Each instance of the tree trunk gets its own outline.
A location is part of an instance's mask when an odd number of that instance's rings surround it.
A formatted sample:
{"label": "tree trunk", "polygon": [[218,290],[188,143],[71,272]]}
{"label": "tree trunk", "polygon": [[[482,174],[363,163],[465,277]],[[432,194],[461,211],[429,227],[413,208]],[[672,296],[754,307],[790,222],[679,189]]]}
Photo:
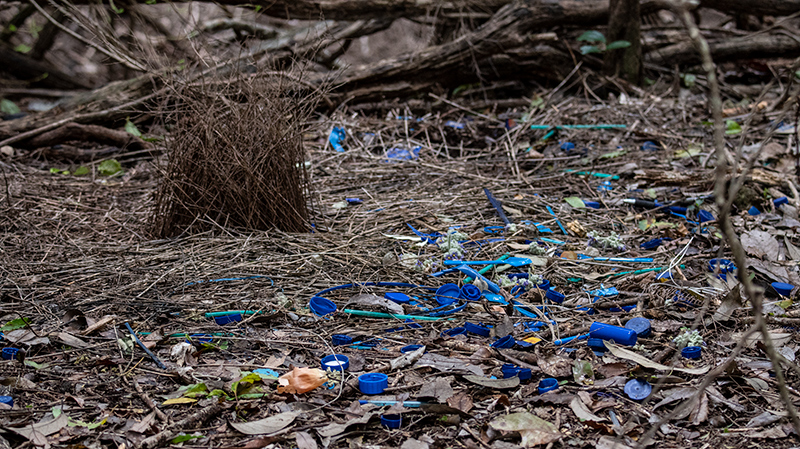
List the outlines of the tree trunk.
{"label": "tree trunk", "polygon": [[620,77],[635,85],[641,85],[643,77],[642,64],[641,25],[640,4],[639,0],[611,0],[609,10],[609,22],[607,34],[607,45],[619,41],[626,41],[630,43],[630,47],[617,49],[608,49],[605,54],[604,63],[604,70],[608,75]]}

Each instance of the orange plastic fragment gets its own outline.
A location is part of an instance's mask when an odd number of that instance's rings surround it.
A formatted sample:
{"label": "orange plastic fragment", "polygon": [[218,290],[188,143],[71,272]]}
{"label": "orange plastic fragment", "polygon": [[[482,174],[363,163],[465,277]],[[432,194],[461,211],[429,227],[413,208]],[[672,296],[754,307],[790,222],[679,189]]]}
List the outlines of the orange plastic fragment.
{"label": "orange plastic fragment", "polygon": [[292,371],[283,375],[278,378],[278,384],[277,389],[278,393],[302,394],[315,389],[325,383],[328,379],[326,373],[320,369],[312,368],[299,368],[295,367]]}

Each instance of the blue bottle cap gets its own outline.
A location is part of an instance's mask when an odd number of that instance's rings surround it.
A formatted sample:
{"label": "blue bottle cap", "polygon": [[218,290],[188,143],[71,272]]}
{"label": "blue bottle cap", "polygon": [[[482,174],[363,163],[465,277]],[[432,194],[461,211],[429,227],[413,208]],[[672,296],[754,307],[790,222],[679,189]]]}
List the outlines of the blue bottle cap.
{"label": "blue bottle cap", "polygon": [[446,330],[442,332],[442,335],[446,335],[452,337],[458,335],[465,334],[467,330],[463,327],[457,327],[452,329]]}
{"label": "blue bottle cap", "polygon": [[424,346],[415,344],[413,345],[409,345],[404,347],[400,349],[400,352],[404,354],[406,353],[413,352]]}
{"label": "blue bottle cap", "polygon": [[331,336],[332,344],[335,346],[349,345],[353,342],[353,338],[347,335],[343,334],[335,334]]}
{"label": "blue bottle cap", "polygon": [[460,295],[460,288],[455,284],[451,283],[447,283],[438,288],[436,292],[436,301],[441,305],[447,305],[457,301]]}
{"label": "blue bottle cap", "polygon": [[656,248],[660,246],[663,242],[664,241],[669,239],[659,238],[657,238],[640,244],[640,248],[648,250],[651,250]]}
{"label": "blue bottle cap", "polygon": [[631,319],[625,324],[625,328],[630,329],[635,331],[638,337],[646,337],[650,335],[651,331],[651,325],[650,321],[646,318],[642,317],[636,317]]}
{"label": "blue bottle cap", "polygon": [[761,212],[757,207],[753,206],[751,206],[748,210],[748,214],[751,216],[756,216],[760,214],[761,214]]}
{"label": "blue bottle cap", "polygon": [[13,407],[14,403],[14,400],[12,396],[0,396],[0,403],[8,405],[9,407]]}
{"label": "blue bottle cap", "polygon": [[546,298],[554,302],[559,304],[563,303],[565,297],[566,296],[556,291],[552,288],[549,289],[548,289],[545,295]]}
{"label": "blue bottle cap", "polygon": [[789,297],[791,293],[794,288],[794,285],[786,283],[777,282],[773,282],[771,285],[774,290],[780,295]]}
{"label": "blue bottle cap", "polygon": [[492,348],[501,349],[505,349],[512,348],[516,343],[515,339],[510,334],[504,337],[497,340],[490,345]]}
{"label": "blue bottle cap", "polygon": [[788,198],[784,196],[785,197],[780,197],[773,200],[773,203],[775,207],[779,207],[780,205],[787,204],[788,202]]}
{"label": "blue bottle cap", "polygon": [[630,346],[636,345],[637,335],[633,330],[598,322],[594,322],[590,327],[590,338],[599,338],[603,340],[611,340],[619,344]]}
{"label": "blue bottle cap", "polygon": [[208,334],[196,333],[188,336],[185,341],[188,343],[207,344],[212,343],[213,339],[212,335]]}
{"label": "blue bottle cap", "polygon": [[681,354],[684,358],[691,359],[697,359],[701,358],[702,354],[702,347],[698,346],[688,346],[682,349]]}
{"label": "blue bottle cap", "polygon": [[561,149],[568,152],[569,151],[575,149],[575,144],[571,142],[565,142],[560,145],[560,149]]}
{"label": "blue bottle cap", "polygon": [[558,389],[559,385],[557,379],[553,378],[544,378],[539,382],[538,389],[539,394],[541,394]]}
{"label": "blue bottle cap", "polygon": [[659,149],[659,147],[655,142],[651,141],[647,141],[642,144],[641,149],[643,151],[655,151]]}
{"label": "blue bottle cap", "polygon": [[708,263],[708,271],[712,272],[716,271],[718,265],[719,267],[719,273],[728,273],[736,270],[736,266],[731,260],[725,259],[718,259],[714,258],[716,259],[711,259]]}
{"label": "blue bottle cap", "polygon": [[488,337],[490,334],[490,329],[484,326],[478,325],[468,322],[464,323],[464,328],[467,332],[485,337]]}
{"label": "blue bottle cap", "polygon": [[15,359],[19,350],[18,348],[7,347],[2,349],[2,358],[6,360],[10,360]]}
{"label": "blue bottle cap", "polygon": [[708,222],[710,221],[714,221],[715,219],[712,213],[709,212],[705,210],[701,209],[698,213],[698,219],[700,223]]}
{"label": "blue bottle cap", "polygon": [[370,395],[381,394],[388,386],[388,375],[381,373],[366,373],[358,376],[359,388],[362,393]]}
{"label": "blue bottle cap", "polygon": [[388,292],[384,294],[385,298],[399,304],[406,303],[410,302],[410,297],[402,292]]}
{"label": "blue bottle cap", "polygon": [[339,354],[331,354],[321,359],[321,368],[326,371],[346,371],[349,367],[349,359],[347,356]]}
{"label": "blue bottle cap", "polygon": [[402,416],[398,414],[385,414],[380,417],[382,426],[388,429],[397,429],[401,427],[402,423]]}
{"label": "blue bottle cap", "polygon": [[315,296],[310,299],[309,306],[310,310],[316,315],[322,317],[334,313],[337,309],[336,304],[326,298]]}
{"label": "blue bottle cap", "polygon": [[481,292],[479,288],[472,284],[464,284],[460,290],[460,297],[466,300],[471,301],[478,301],[481,296]]}
{"label": "blue bottle cap", "polygon": [[652,386],[647,382],[642,380],[636,379],[631,379],[625,384],[624,391],[627,396],[631,399],[636,401],[640,401],[648,397],[652,390]]}
{"label": "blue bottle cap", "polygon": [[504,378],[510,378],[516,376],[518,376],[521,381],[530,379],[532,377],[532,373],[530,369],[526,368],[522,368],[511,364],[505,364],[500,368]]}
{"label": "blue bottle cap", "polygon": [[551,284],[549,280],[545,279],[543,279],[540,283],[536,285],[536,288],[540,289],[546,292],[550,289]]}
{"label": "blue bottle cap", "polygon": [[214,317],[215,323],[218,325],[225,325],[231,323],[238,322],[242,320],[242,314],[235,313],[237,314],[232,314],[217,316]]}

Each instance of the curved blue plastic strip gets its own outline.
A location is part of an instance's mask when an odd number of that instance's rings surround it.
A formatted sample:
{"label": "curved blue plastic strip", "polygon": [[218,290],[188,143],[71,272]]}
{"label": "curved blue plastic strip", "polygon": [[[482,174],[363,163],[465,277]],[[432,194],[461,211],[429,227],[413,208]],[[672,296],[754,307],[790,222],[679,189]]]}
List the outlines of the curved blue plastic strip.
{"label": "curved blue plastic strip", "polygon": [[477,271],[470,267],[466,265],[459,265],[456,269],[461,272],[475,279],[480,279],[487,283],[489,290],[493,293],[499,293],[500,291],[499,286],[486,278]]}

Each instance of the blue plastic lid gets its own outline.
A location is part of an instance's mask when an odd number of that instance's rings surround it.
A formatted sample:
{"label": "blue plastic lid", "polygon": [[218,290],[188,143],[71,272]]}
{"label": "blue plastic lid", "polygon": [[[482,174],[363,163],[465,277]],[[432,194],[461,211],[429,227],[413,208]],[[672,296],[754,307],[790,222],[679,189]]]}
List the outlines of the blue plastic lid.
{"label": "blue plastic lid", "polygon": [[349,345],[353,342],[353,338],[347,335],[343,334],[335,334],[331,336],[332,344],[335,346]]}
{"label": "blue plastic lid", "polygon": [[469,322],[465,322],[464,328],[467,332],[485,337],[488,337],[490,334],[490,329],[487,327],[481,325],[477,325]]}
{"label": "blue plastic lid", "polygon": [[218,325],[224,325],[235,322],[238,322],[242,320],[242,314],[236,313],[232,314],[217,316],[214,317],[215,323]]}
{"label": "blue plastic lid", "polygon": [[714,221],[715,219],[712,213],[702,209],[698,211],[698,218],[700,223],[702,223],[710,221]]}
{"label": "blue plastic lid", "polygon": [[2,358],[6,360],[10,360],[15,359],[19,350],[20,349],[16,348],[7,347],[2,349]]}
{"label": "blue plastic lid", "polygon": [[381,373],[365,373],[358,377],[360,391],[364,394],[374,395],[375,394],[381,394],[388,386],[388,375]]}
{"label": "blue plastic lid", "polygon": [[445,335],[453,337],[453,336],[460,335],[466,333],[466,329],[463,327],[457,327],[452,329],[446,330],[442,332],[442,335]]}
{"label": "blue plastic lid", "polygon": [[651,141],[646,141],[641,145],[641,150],[646,151],[655,151],[659,149],[659,147],[655,142]]}
{"label": "blue plastic lid", "polygon": [[551,288],[549,289],[548,289],[545,295],[546,298],[554,302],[559,304],[563,302],[566,296],[556,291],[552,288]]}
{"label": "blue plastic lid", "polygon": [[460,296],[466,300],[471,301],[478,301],[481,296],[481,292],[479,288],[472,284],[464,284],[460,290]]}
{"label": "blue plastic lid", "polygon": [[590,338],[599,338],[603,340],[611,340],[619,344],[630,346],[635,345],[637,340],[637,333],[630,329],[619,327],[598,322],[594,322],[590,327]]}
{"label": "blue plastic lid", "polygon": [[390,300],[396,303],[407,303],[410,301],[410,297],[404,293],[400,292],[388,292],[384,294],[385,298]]}
{"label": "blue plastic lid", "polygon": [[321,368],[326,371],[344,371],[349,368],[349,359],[347,356],[340,354],[331,354],[321,359]]}
{"label": "blue plastic lid", "polygon": [[714,258],[716,259],[711,259],[708,263],[708,271],[712,272],[716,271],[718,264],[719,266],[719,273],[728,273],[736,270],[736,266],[731,260],[725,259],[718,259]]}
{"label": "blue plastic lid", "polygon": [[625,328],[630,329],[635,331],[638,337],[646,337],[650,335],[651,331],[651,325],[650,321],[646,318],[642,317],[636,317],[631,319],[625,324]]}
{"label": "blue plastic lid", "polygon": [[532,376],[532,371],[528,368],[523,368],[516,366],[512,364],[505,364],[500,368],[504,378],[510,378],[516,376],[518,376],[521,381],[530,379]]}
{"label": "blue plastic lid", "polygon": [[651,394],[652,390],[652,386],[648,382],[641,380],[637,379],[633,379],[628,381],[625,385],[624,390],[625,394],[631,399],[637,401],[642,400],[646,398]]}
{"label": "blue plastic lid", "polygon": [[200,344],[207,344],[213,342],[213,337],[209,334],[196,333],[188,335],[185,341],[188,343],[192,343],[194,342]]}
{"label": "blue plastic lid", "polygon": [[794,288],[794,285],[786,283],[777,282],[773,282],[771,285],[776,292],[780,295],[785,296],[789,296]]}
{"label": "blue plastic lid", "polygon": [[753,206],[751,206],[748,210],[748,214],[752,216],[756,216],[760,214],[761,212],[757,207]]}
{"label": "blue plastic lid", "polygon": [[573,149],[575,149],[575,144],[571,142],[565,142],[560,145],[560,149],[567,151],[569,151]]}
{"label": "blue plastic lid", "polygon": [[385,414],[380,417],[382,426],[388,429],[397,429],[401,427],[402,423],[402,416],[398,414]]}
{"label": "blue plastic lid", "polygon": [[499,349],[503,349],[512,348],[516,343],[515,339],[510,334],[504,337],[497,340],[490,345],[493,348]]}
{"label": "blue plastic lid", "polygon": [[775,207],[779,207],[781,205],[786,204],[788,203],[788,199],[785,195],[784,197],[780,197],[773,200],[773,205],[774,203]]}
{"label": "blue plastic lid", "polygon": [[544,378],[539,382],[538,389],[539,394],[541,394],[558,389],[559,385],[557,379],[553,378]]}
{"label": "blue plastic lid", "polygon": [[438,288],[436,292],[436,301],[441,305],[445,305],[450,304],[454,302],[459,298],[460,294],[460,289],[457,284],[451,283],[447,283]]}
{"label": "blue plastic lid", "polygon": [[11,407],[13,407],[14,404],[14,400],[12,396],[0,396],[0,403],[5,404]]}
{"label": "blue plastic lid", "polygon": [[315,296],[310,299],[309,306],[310,310],[316,315],[322,317],[334,313],[337,309],[336,304],[326,298]]}
{"label": "blue plastic lid", "polygon": [[698,346],[689,346],[682,349],[681,354],[684,358],[691,359],[697,359],[701,358],[702,354],[702,347]]}
{"label": "blue plastic lid", "polygon": [[415,344],[413,345],[408,345],[400,349],[400,352],[405,354],[406,353],[413,352],[424,346]]}

